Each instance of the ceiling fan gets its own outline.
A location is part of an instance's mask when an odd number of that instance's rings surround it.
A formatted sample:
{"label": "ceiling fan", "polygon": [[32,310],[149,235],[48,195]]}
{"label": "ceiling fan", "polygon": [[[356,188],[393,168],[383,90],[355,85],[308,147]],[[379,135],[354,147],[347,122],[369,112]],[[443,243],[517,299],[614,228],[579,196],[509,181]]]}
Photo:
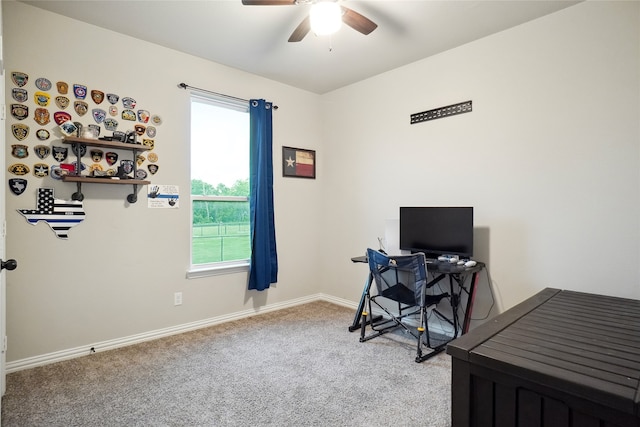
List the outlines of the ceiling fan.
{"label": "ceiling fan", "polygon": [[[342,22],[361,33],[367,35],[377,28],[377,24],[355,11],[349,8],[342,6],[338,6]],[[336,5],[337,2],[317,0],[242,0],[242,5],[254,6],[291,5],[310,4],[314,8],[330,5]],[[312,30],[312,14],[315,12],[312,10],[310,14],[306,16],[304,20],[298,25],[289,38],[287,42],[299,42]]]}

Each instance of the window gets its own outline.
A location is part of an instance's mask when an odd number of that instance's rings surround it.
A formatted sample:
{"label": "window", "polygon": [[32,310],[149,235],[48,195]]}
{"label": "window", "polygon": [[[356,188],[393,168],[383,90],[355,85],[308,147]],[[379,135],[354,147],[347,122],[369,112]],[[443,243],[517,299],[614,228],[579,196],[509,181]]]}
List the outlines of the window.
{"label": "window", "polygon": [[191,213],[192,222],[191,233],[191,267],[188,277],[194,277],[232,270],[239,268],[245,270],[251,256],[249,202],[249,146],[249,137],[250,127],[248,103],[214,97],[206,97],[192,94],[191,101]]}

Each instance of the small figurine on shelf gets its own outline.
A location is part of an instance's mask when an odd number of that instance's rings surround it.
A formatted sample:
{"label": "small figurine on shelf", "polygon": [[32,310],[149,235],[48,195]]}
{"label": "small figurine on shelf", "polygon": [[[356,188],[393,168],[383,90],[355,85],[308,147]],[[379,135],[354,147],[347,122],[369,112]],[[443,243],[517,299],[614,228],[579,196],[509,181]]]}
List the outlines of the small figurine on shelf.
{"label": "small figurine on shelf", "polygon": [[130,176],[127,174],[125,166],[119,166],[118,165],[116,174],[115,176],[120,179],[130,179]]}
{"label": "small figurine on shelf", "polygon": [[135,131],[128,131],[126,134],[126,140],[123,142],[130,144],[137,144],[137,135]]}
{"label": "small figurine on shelf", "polygon": [[113,131],[112,136],[112,141],[122,142],[126,142],[126,135],[124,132],[120,131]]}

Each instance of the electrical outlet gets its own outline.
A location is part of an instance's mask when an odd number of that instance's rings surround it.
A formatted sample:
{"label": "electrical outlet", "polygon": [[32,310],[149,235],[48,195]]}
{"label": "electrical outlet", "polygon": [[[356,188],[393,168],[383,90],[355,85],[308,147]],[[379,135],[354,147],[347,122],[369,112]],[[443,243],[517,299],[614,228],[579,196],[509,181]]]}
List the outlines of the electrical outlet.
{"label": "electrical outlet", "polygon": [[178,292],[174,293],[174,305],[177,306],[182,304],[182,292]]}

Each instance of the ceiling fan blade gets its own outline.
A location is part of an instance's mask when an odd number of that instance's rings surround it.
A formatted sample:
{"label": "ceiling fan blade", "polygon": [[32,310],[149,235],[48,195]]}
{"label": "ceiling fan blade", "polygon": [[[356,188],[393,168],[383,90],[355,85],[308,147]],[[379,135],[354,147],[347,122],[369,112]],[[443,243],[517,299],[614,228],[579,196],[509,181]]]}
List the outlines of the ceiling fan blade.
{"label": "ceiling fan blade", "polygon": [[259,6],[274,5],[294,5],[296,2],[296,0],[242,0],[242,4],[245,5],[255,5]]}
{"label": "ceiling fan blade", "polygon": [[293,32],[289,38],[287,42],[298,42],[302,40],[306,36],[310,30],[310,18],[308,15],[298,26]]}
{"label": "ceiling fan blade", "polygon": [[376,24],[367,18],[351,9],[342,6],[343,11],[344,13],[342,18],[344,23],[362,34],[367,35],[377,28],[377,24]]}

